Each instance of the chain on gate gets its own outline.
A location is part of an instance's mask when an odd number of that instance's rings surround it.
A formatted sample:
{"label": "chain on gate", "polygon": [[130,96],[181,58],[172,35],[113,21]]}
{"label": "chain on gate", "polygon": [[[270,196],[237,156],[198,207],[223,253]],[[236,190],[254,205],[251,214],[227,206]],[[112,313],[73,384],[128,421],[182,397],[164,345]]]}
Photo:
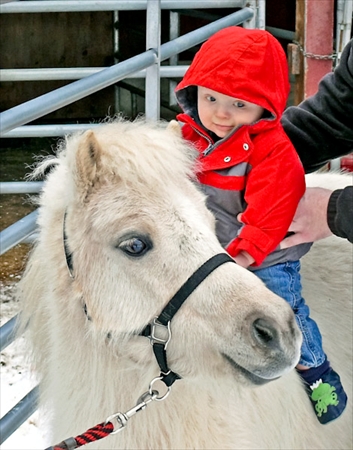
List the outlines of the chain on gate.
{"label": "chain on gate", "polygon": [[300,51],[303,55],[304,57],[313,59],[322,60],[332,60],[334,63],[335,66],[336,62],[338,54],[335,52],[332,53],[327,55],[320,55],[309,52],[307,52],[304,48],[298,41],[294,40],[293,39],[293,43],[298,46],[298,47]]}

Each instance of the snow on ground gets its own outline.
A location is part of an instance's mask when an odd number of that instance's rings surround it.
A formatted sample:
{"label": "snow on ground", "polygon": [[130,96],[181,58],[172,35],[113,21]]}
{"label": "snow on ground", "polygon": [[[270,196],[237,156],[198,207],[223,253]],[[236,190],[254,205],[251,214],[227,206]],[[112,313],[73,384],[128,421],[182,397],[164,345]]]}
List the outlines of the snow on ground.
{"label": "snow on ground", "polygon": [[[31,374],[29,366],[25,361],[23,337],[11,344],[1,352],[0,405],[1,418],[36,385],[36,382]],[[21,427],[0,446],[1,450],[36,450],[47,448],[50,444],[45,439],[38,427],[39,423],[39,413],[35,412]],[[15,316],[18,310],[18,306],[13,295],[15,284],[0,283],[0,299],[1,303],[0,316],[0,325],[2,325]]]}

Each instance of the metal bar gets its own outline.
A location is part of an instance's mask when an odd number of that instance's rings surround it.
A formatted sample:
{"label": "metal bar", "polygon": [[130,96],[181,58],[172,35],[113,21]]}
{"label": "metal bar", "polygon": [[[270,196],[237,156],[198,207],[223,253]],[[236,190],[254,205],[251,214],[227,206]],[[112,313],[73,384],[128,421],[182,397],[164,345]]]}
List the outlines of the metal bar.
{"label": "metal bar", "polygon": [[0,69],[0,76],[1,82],[33,81],[64,80],[76,80],[104,70],[107,67],[86,67],[82,68],[49,68],[31,69],[33,68],[25,69]]}
{"label": "metal bar", "polygon": [[0,194],[25,194],[29,193],[31,194],[40,192],[43,186],[43,182],[0,182]]}
{"label": "metal bar", "polygon": [[28,236],[33,233],[37,226],[36,222],[38,215],[38,210],[36,210],[21,219],[17,222],[7,228],[0,233],[0,255],[4,254],[7,251],[19,243]]}
{"label": "metal bar", "polygon": [[161,22],[161,17],[160,0],[148,0],[147,6],[146,23],[146,50],[153,49],[156,54],[156,62],[146,69],[145,92],[145,115],[148,120],[156,120],[160,119],[160,77],[159,73],[160,63]]}
{"label": "metal bar", "polygon": [[45,137],[64,136],[78,131],[92,129],[100,125],[99,123],[94,123],[90,124],[69,124],[61,125],[63,124],[43,125],[34,125],[22,126],[14,129],[4,134],[1,138],[13,138],[36,137]]}
{"label": "metal bar", "polygon": [[19,314],[17,314],[17,315],[13,317],[0,327],[0,351],[2,351],[15,340],[16,336],[16,329],[17,321],[19,318]]}
{"label": "metal bar", "polygon": [[266,22],[266,0],[258,0],[257,7],[258,8],[257,13],[257,24],[256,28],[260,29],[265,30]]}
{"label": "metal bar", "polygon": [[342,51],[351,38],[352,23],[352,19],[353,3],[351,0],[337,0],[336,5],[336,36],[335,49],[337,54],[337,58],[335,62],[336,66],[339,63],[341,56]]}
{"label": "metal bar", "polygon": [[40,387],[36,386],[11,409],[0,421],[0,445],[12,434],[36,411],[38,402],[39,394],[39,388]]}
{"label": "metal bar", "polygon": [[113,84],[122,79],[128,74],[147,67],[155,62],[155,54],[153,50],[150,50],[101,71],[97,73],[50,92],[3,112],[0,116],[1,128],[1,135],[10,130],[18,126],[36,119],[60,108],[76,101]]}
{"label": "metal bar", "polygon": [[[81,67],[83,68],[51,68],[29,69],[0,69],[0,78],[1,82],[33,81],[64,80],[77,80],[99,72],[107,68],[105,67],[94,67],[88,68]],[[160,66],[160,77],[164,78],[183,77],[189,65]],[[146,78],[146,69],[142,70],[134,73],[128,74],[125,78]]]}
{"label": "metal bar", "polygon": [[[147,67],[155,62],[155,54],[154,50],[149,50],[143,53],[102,71],[41,96],[6,111],[0,114],[0,120],[2,127],[1,136],[12,129],[23,124],[36,119],[71,103],[106,87],[124,78],[128,74]],[[160,46],[160,60],[163,61],[170,58],[170,57],[204,41],[218,30],[228,26],[240,24],[254,15],[254,11],[247,7],[196,30],[186,34],[174,40]]]}
{"label": "metal bar", "polygon": [[243,25],[244,28],[251,29],[257,28],[258,16],[258,0],[248,0],[247,5],[249,7],[254,11],[254,15],[245,21]]}
{"label": "metal bar", "polygon": [[[178,13],[170,11],[169,16],[170,27],[169,32],[169,39],[171,40],[175,39],[179,36],[180,32],[180,18]],[[174,93],[177,83],[173,80],[169,80],[169,105],[176,105],[177,103],[176,98]],[[170,66],[176,66],[178,63],[178,55],[173,55],[169,61]]]}
{"label": "metal bar", "polygon": [[[119,26],[119,11],[113,11],[113,42],[114,60],[114,64],[118,64],[119,62],[119,53],[120,49],[119,44],[120,44],[119,39],[119,33],[120,35]],[[114,111],[116,115],[120,110],[120,90],[115,84],[114,89]]]}
{"label": "metal bar", "polygon": [[[0,8],[0,13],[34,13],[67,12],[90,11],[108,11],[147,10],[147,0],[104,0],[97,1],[89,0],[78,0],[74,1],[70,0],[49,0],[47,1],[21,1],[2,4]],[[243,0],[161,0],[161,9],[171,9],[175,10],[180,9],[226,8],[241,8],[247,3]]]}
{"label": "metal bar", "polygon": [[295,32],[293,31],[282,29],[274,27],[267,26],[264,28],[274,36],[278,38],[282,38],[291,41],[295,39]]}

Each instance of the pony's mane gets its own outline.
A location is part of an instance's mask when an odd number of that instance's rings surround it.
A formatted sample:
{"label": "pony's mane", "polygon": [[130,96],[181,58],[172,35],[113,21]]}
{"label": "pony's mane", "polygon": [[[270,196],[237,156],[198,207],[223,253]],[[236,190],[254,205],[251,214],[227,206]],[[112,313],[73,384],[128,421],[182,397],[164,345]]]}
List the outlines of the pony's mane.
{"label": "pony's mane", "polygon": [[[185,179],[185,177],[194,178],[196,159],[196,151],[181,137],[181,133],[174,130],[170,130],[165,122],[149,122],[140,118],[132,122],[119,118],[92,129],[94,135],[102,150],[101,158],[104,169],[103,178],[108,182],[118,176],[124,182],[133,179],[139,183],[146,185],[161,182],[161,176],[165,182]],[[76,154],[80,144],[84,138],[85,132],[78,132],[67,137],[59,143],[57,150],[56,157],[51,156],[41,161],[33,171],[31,178],[41,177],[52,168],[59,164],[66,166],[66,174],[70,176],[74,171]]]}

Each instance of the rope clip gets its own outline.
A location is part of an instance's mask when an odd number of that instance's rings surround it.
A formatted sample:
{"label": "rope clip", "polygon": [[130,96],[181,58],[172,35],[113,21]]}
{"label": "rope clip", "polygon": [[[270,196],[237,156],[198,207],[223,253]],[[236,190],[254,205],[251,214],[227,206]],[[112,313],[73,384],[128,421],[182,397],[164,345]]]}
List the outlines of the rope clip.
{"label": "rope clip", "polygon": [[118,433],[125,428],[127,424],[129,419],[139,412],[145,409],[149,403],[157,399],[159,395],[159,391],[151,390],[148,392],[144,392],[138,400],[136,406],[124,413],[119,412],[114,414],[110,416],[106,419],[105,424],[109,422],[113,423],[114,419],[117,423],[118,426],[114,425],[114,429],[111,433],[112,435]]}

